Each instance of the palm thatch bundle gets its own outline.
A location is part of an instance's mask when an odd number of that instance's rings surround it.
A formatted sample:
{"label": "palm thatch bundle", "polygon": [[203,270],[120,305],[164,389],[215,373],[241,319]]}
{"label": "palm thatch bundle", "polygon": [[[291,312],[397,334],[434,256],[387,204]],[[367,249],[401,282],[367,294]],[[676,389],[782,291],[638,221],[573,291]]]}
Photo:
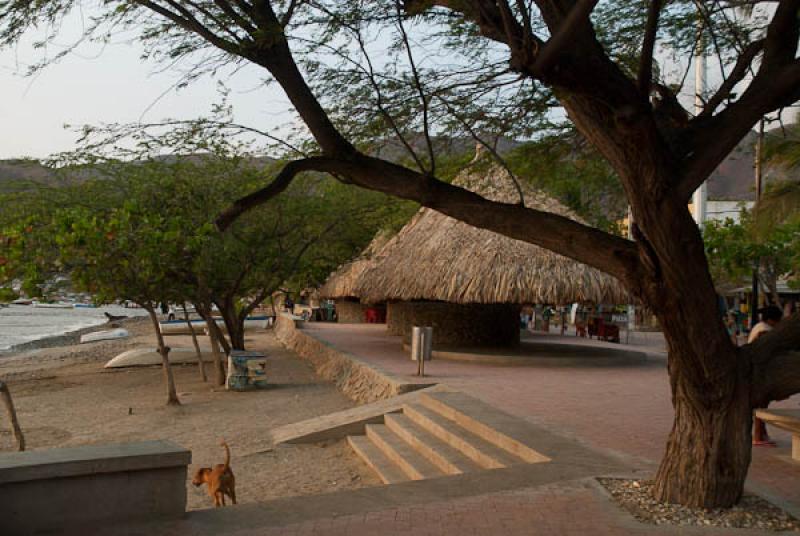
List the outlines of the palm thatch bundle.
{"label": "palm thatch bundle", "polygon": [[357,284],[360,280],[361,275],[375,262],[379,253],[391,238],[391,234],[387,232],[379,232],[361,254],[353,260],[339,267],[327,280],[319,290],[319,297],[326,299],[356,298],[359,296],[355,290]]}
{"label": "palm thatch bundle", "polygon": [[[593,268],[534,245],[471,226],[428,208],[422,208],[406,226],[384,246],[368,264],[361,264],[356,281],[348,280],[349,290],[366,302],[429,300],[462,304],[475,303],[539,303],[562,304],[575,302],[624,303],[628,301],[627,293],[617,279]],[[505,170],[495,164],[487,168],[479,163],[465,170],[456,178],[455,183],[495,201],[517,203],[520,199],[519,189]],[[579,217],[559,202],[525,184],[519,184],[526,206],[560,214],[581,222]]]}

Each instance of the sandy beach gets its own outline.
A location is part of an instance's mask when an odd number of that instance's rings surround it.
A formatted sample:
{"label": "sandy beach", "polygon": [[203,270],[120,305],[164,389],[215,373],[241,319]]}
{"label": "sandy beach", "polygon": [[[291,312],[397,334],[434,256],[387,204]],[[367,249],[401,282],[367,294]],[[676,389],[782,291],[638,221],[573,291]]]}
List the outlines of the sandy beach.
{"label": "sandy beach", "polygon": [[[142,367],[123,369],[104,369],[103,365],[115,355],[130,348],[154,346],[152,329],[145,319],[131,319],[121,324],[132,333],[127,340],[39,348],[0,357],[0,378],[8,383],[29,448],[35,449],[158,439],[171,440],[191,450],[193,459],[190,472],[199,467],[220,463],[224,454],[218,442],[223,438],[231,445],[233,467],[237,480],[237,494],[241,503],[264,501],[272,498],[321,493],[380,484],[373,473],[341,442],[324,445],[273,446],[269,439],[269,431],[279,426],[354,406],[333,384],[319,379],[308,364],[283,347],[267,332],[247,337],[248,348],[264,351],[269,357],[267,372],[271,388],[259,392],[234,393],[202,382],[197,365],[173,366],[181,407],[166,407],[162,367]],[[193,486],[187,480],[189,509],[207,508],[212,504],[204,490]],[[7,422],[0,422],[0,451],[13,450],[13,442]],[[191,346],[190,337],[171,337],[168,342],[172,347]]]}

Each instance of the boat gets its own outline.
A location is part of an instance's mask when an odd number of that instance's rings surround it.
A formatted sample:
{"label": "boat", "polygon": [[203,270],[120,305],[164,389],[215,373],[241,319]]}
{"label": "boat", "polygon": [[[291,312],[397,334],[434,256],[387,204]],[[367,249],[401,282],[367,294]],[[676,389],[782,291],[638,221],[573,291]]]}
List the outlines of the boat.
{"label": "boat", "polygon": [[[159,328],[163,336],[164,335],[191,335],[191,332],[185,320],[167,320],[159,323]],[[192,327],[194,328],[195,334],[202,334],[206,324],[204,320],[191,320]],[[222,321],[218,320],[218,324]]]}
{"label": "boat", "polygon": [[90,303],[74,303],[71,307],[78,308],[94,308],[98,307],[94,304]]}
{"label": "boat", "polygon": [[72,309],[74,305],[67,303],[51,303],[37,302],[33,302],[32,305],[37,308],[61,309]]}
{"label": "boat", "polygon": [[14,300],[10,304],[17,305],[30,305],[34,302],[31,299],[21,298]]}
{"label": "boat", "polygon": [[119,328],[118,329],[97,331],[84,334],[80,337],[80,343],[87,343],[108,340],[113,340],[126,338],[130,335],[127,329]]}
{"label": "boat", "polygon": [[[119,368],[139,366],[153,366],[162,364],[161,356],[156,348],[136,348],[124,352],[116,356],[105,364],[105,368]],[[170,364],[197,363],[197,355],[194,348],[184,348],[171,348],[169,355]],[[205,362],[210,362],[213,358],[210,350],[201,348],[202,357]]]}
{"label": "boat", "polygon": [[[167,320],[159,323],[160,330],[163,335],[190,335],[191,333],[185,320]],[[267,329],[269,316],[253,316],[246,319],[244,323],[244,328],[245,332],[258,330],[259,329]],[[196,334],[203,334],[206,330],[206,324],[203,319],[190,321]],[[227,332],[223,319],[217,318],[216,322],[224,334]]]}
{"label": "boat", "polygon": [[[254,316],[252,317],[248,317],[244,322],[244,331],[248,332],[267,329],[269,321],[269,316]],[[222,333],[227,334],[227,329],[223,321],[219,320],[218,319],[217,324],[221,329]]]}

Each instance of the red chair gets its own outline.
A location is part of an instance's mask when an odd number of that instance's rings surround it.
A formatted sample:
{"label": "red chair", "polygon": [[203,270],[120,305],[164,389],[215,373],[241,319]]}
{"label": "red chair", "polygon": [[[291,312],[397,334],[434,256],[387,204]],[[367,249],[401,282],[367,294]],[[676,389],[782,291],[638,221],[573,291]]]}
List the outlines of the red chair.
{"label": "red chair", "polygon": [[365,310],[365,323],[377,323],[381,324],[386,322],[385,317],[385,310],[377,308],[370,307]]}

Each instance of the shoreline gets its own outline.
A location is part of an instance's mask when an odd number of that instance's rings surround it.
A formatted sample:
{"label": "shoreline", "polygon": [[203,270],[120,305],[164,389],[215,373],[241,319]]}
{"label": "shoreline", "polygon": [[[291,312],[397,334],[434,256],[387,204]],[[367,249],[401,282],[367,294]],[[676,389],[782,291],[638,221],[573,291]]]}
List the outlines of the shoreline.
{"label": "shoreline", "polygon": [[84,334],[100,330],[97,328],[107,327],[110,329],[114,327],[124,327],[132,322],[139,322],[147,317],[135,317],[135,316],[112,322],[107,320],[93,325],[69,331],[59,334],[51,335],[17,344],[5,349],[0,349],[0,362],[4,359],[37,350],[52,348],[75,346],[80,344],[80,337]]}

